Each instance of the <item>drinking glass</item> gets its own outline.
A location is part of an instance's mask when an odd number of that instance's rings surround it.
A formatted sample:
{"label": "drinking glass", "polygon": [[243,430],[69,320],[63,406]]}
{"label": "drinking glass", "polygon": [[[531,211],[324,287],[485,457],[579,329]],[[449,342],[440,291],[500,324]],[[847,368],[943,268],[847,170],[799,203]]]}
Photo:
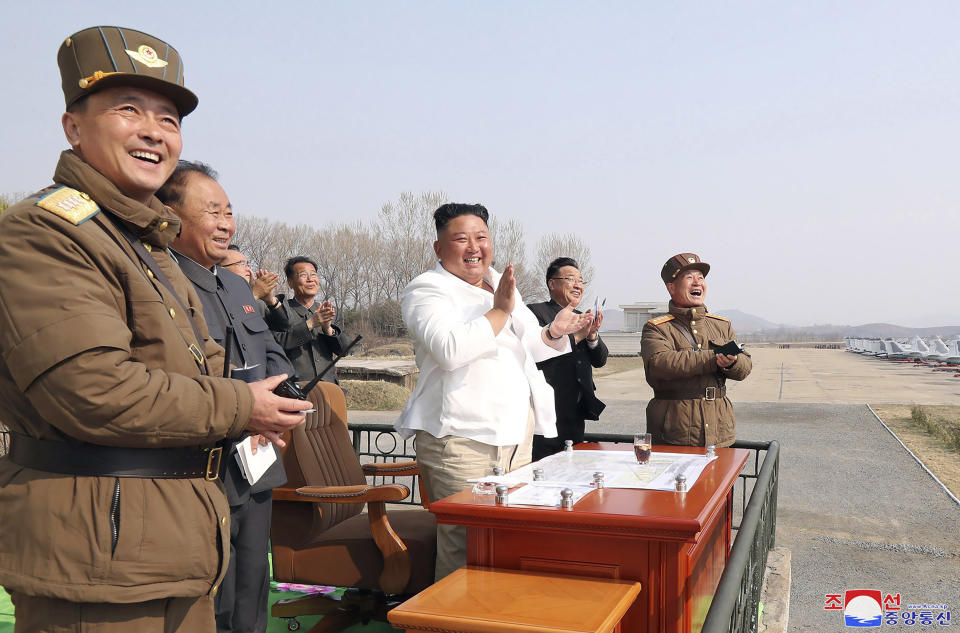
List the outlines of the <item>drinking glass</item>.
{"label": "drinking glass", "polygon": [[648,463],[651,453],[651,433],[636,433],[634,436],[634,449],[635,455],[639,464],[644,465]]}

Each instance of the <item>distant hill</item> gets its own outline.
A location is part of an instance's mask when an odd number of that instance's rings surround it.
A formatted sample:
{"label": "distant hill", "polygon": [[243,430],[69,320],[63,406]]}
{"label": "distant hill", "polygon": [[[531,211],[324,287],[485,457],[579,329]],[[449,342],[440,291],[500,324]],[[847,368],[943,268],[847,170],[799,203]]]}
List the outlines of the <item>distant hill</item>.
{"label": "distant hill", "polygon": [[[859,337],[887,337],[906,338],[915,336],[928,337],[938,335],[944,338],[960,334],[960,325],[914,328],[886,323],[872,323],[854,326],[839,324],[820,324],[805,326],[794,326],[775,323],[764,318],[735,309],[717,311],[716,314],[729,318],[738,337],[745,334],[744,340],[762,341],[813,340],[839,340],[846,336]],[[623,312],[617,309],[604,310],[604,321],[601,331],[610,332],[620,331],[624,322]]]}
{"label": "distant hill", "polygon": [[776,330],[787,326],[769,321],[760,317],[737,310],[721,310],[716,313],[730,320],[734,330],[738,334],[748,334],[768,330]]}
{"label": "distant hill", "polygon": [[830,340],[837,341],[847,337],[883,338],[887,337],[900,338],[909,338],[914,336],[929,337],[937,335],[946,338],[960,333],[960,325],[920,328],[913,328],[887,323],[872,323],[857,326],[826,324],[807,326],[786,326],[755,331],[748,333],[750,338],[755,341],[777,341]]}

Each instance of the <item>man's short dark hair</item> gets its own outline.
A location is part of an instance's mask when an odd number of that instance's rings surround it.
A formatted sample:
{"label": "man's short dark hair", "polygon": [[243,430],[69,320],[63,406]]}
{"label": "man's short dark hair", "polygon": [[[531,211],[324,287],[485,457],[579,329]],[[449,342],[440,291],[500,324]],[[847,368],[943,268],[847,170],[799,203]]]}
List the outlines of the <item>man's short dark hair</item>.
{"label": "man's short dark hair", "polygon": [[315,261],[308,257],[304,256],[296,256],[287,260],[287,261],[284,267],[284,271],[287,279],[292,279],[294,275],[294,265],[302,263],[310,263],[314,268],[315,272],[318,272],[318,267]]}
{"label": "man's short dark hair", "polygon": [[87,95],[81,97],[66,107],[66,112],[74,114],[78,114],[82,113],[86,111],[88,102]]}
{"label": "man's short dark hair", "polygon": [[488,222],[489,214],[487,210],[482,204],[447,203],[439,207],[434,213],[434,218],[436,229],[438,233],[443,229],[447,227],[454,218],[465,215],[474,215],[482,219],[486,225]]}
{"label": "man's short dark hair", "polygon": [[548,266],[546,273],[546,279],[548,283],[550,279],[555,277],[560,268],[567,266],[571,266],[579,270],[579,265],[575,259],[568,257],[559,257],[551,262]]}
{"label": "man's short dark hair", "polygon": [[228,245],[227,249],[231,251],[234,251],[241,252],[241,249],[235,244],[232,243]]}
{"label": "man's short dark hair", "polygon": [[180,160],[172,174],[156,193],[156,197],[164,204],[170,206],[180,206],[183,202],[186,181],[189,175],[196,173],[207,177],[214,181],[218,181],[218,173],[207,164],[199,161],[192,161]]}

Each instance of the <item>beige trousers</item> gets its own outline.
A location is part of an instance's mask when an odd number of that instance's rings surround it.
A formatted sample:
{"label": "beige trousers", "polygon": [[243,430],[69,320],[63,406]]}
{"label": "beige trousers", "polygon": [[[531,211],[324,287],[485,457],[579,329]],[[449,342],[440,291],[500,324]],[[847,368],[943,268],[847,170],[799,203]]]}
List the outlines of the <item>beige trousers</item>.
{"label": "beige trousers", "polygon": [[[499,447],[464,438],[452,436],[437,438],[424,431],[416,431],[416,452],[422,480],[430,501],[438,500],[473,487],[468,480],[493,474],[493,466],[501,465],[506,473],[529,463],[532,455],[533,415],[531,410],[528,419],[523,444]],[[459,526],[437,524],[437,554],[435,577],[437,581],[466,564],[466,528]]]}
{"label": "beige trousers", "polygon": [[124,604],[104,603],[77,603],[59,599],[33,596],[12,592],[11,597],[15,610],[15,633],[215,633],[216,629],[212,597],[158,599],[144,602]]}

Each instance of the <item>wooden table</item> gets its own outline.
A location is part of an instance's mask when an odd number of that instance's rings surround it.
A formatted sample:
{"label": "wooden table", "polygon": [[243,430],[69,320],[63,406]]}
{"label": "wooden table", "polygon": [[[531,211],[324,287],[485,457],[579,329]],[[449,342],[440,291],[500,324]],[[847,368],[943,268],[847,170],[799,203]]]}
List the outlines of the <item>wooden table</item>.
{"label": "wooden table", "polygon": [[[607,488],[590,492],[571,509],[530,506],[496,506],[493,495],[475,495],[469,490],[429,504],[440,523],[466,526],[468,535],[467,564],[489,567],[640,581],[644,589],[623,620],[623,632],[655,633],[666,632],[695,633],[700,630],[728,556],[731,540],[732,488],[748,456],[747,449],[721,449],[687,493]],[[630,444],[580,444],[578,450],[633,450]],[[702,453],[704,448],[655,446],[653,451]]]}
{"label": "wooden table", "polygon": [[457,570],[389,612],[388,618],[392,625],[411,633],[443,631],[450,633],[608,633],[619,631],[618,624],[640,591],[640,583],[624,581],[483,568],[468,567]]}

